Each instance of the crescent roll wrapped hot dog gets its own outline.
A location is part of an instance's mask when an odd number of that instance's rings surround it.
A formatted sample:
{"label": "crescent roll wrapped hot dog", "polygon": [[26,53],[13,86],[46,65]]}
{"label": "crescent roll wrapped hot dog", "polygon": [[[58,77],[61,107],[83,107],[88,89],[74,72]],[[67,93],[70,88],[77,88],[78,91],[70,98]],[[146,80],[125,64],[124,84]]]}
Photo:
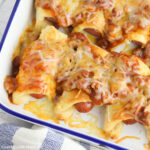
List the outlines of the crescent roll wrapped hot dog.
{"label": "crescent roll wrapped hot dog", "polygon": [[[29,101],[30,97],[33,97],[37,99],[42,98],[47,95],[48,99],[50,99],[54,98],[55,94],[55,89],[56,85],[54,77],[56,73],[57,69],[57,62],[58,64],[60,54],[67,48],[64,45],[65,41],[67,38],[67,36],[56,29],[52,26],[47,26],[47,28],[43,29],[43,30],[40,36],[39,40],[35,41],[25,50],[21,63],[19,71],[19,73],[16,78],[18,86],[16,90],[14,91],[13,96],[13,102],[16,104],[22,104]],[[50,32],[54,32],[52,36]]]}

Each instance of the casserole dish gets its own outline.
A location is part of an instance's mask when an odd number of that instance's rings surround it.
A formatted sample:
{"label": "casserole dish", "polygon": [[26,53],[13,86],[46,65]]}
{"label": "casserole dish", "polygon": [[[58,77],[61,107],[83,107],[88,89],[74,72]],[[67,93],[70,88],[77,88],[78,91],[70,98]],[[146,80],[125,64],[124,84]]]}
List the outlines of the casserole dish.
{"label": "casserole dish", "polygon": [[[13,52],[14,49],[18,42],[19,38],[21,34],[27,26],[27,22],[31,21],[34,15],[34,1],[32,0],[16,0],[16,3],[13,10],[5,31],[2,39],[0,45],[0,108],[2,109],[8,113],[15,116],[19,118],[33,123],[52,128],[53,129],[78,138],[97,144],[104,145],[111,148],[116,149],[124,150],[125,149],[134,149],[139,150],[143,149],[143,144],[147,143],[147,141],[145,137],[145,131],[142,126],[143,125],[137,124],[137,123],[129,127],[130,126],[125,126],[124,129],[124,133],[123,131],[122,137],[127,136],[133,136],[140,137],[140,140],[134,139],[128,139],[119,144],[115,144],[115,141],[107,141],[103,139],[101,139],[93,135],[90,135],[83,129],[72,128],[60,122],[60,124],[57,124],[52,121],[49,120],[47,121],[40,119],[31,113],[23,109],[23,105],[17,106],[12,104],[8,99],[7,93],[6,92],[4,88],[4,80],[7,75],[10,74],[11,68],[11,59]],[[103,119],[102,115],[100,115],[100,112],[103,112],[103,108],[99,109],[100,108],[95,108],[92,110],[92,114],[93,114],[99,118],[98,123],[102,125]],[[83,114],[83,118],[87,119],[87,116]]]}

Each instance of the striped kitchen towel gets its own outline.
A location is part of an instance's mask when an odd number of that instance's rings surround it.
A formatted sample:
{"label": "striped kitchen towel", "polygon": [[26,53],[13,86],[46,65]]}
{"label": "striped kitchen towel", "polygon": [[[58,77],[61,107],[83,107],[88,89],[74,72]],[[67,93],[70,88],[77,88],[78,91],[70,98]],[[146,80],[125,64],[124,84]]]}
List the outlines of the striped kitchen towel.
{"label": "striped kitchen towel", "polygon": [[18,119],[13,116],[11,116],[0,110],[0,150],[108,150],[107,148],[99,145],[99,146],[90,145],[89,143],[85,143],[80,141],[73,140],[62,134],[55,132],[48,128],[30,124],[30,123],[25,122]]}

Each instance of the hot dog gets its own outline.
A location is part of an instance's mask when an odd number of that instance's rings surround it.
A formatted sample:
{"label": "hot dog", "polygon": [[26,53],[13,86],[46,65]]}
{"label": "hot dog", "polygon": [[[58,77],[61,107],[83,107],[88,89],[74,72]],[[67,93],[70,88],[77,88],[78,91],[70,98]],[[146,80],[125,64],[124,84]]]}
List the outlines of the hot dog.
{"label": "hot dog", "polygon": [[45,97],[45,95],[39,94],[30,94],[31,96],[37,99],[41,99],[41,98]]}
{"label": "hot dog", "polygon": [[136,120],[134,119],[130,119],[122,121],[127,125],[131,125],[136,123]]}
{"label": "hot dog", "polygon": [[97,30],[93,28],[86,28],[83,30],[90,34],[94,36],[100,37],[101,35],[101,33]]}
{"label": "hot dog", "polygon": [[94,105],[92,102],[80,102],[82,103],[78,103],[74,105],[77,110],[82,113],[86,113],[90,111],[90,109],[91,111]]}

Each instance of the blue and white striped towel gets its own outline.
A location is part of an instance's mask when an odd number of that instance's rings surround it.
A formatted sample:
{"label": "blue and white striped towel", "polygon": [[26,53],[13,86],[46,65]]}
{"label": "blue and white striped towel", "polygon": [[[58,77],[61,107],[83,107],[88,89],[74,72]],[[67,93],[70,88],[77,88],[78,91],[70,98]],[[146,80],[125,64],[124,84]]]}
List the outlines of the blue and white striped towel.
{"label": "blue and white striped towel", "polygon": [[100,147],[91,146],[90,144],[78,141],[75,141],[62,134],[58,133],[55,132],[48,128],[30,124],[31,123],[27,123],[7,114],[1,110],[0,111],[0,150],[90,150],[107,149],[104,147],[100,148]]}
{"label": "blue and white striped towel", "polygon": [[[7,114],[1,110],[0,111],[0,150],[90,150],[103,149],[107,149],[102,147],[100,147],[96,148],[96,147],[89,144],[78,141],[73,140],[59,133],[57,133],[45,127],[42,127],[25,122]],[[15,2],[15,0],[0,0],[0,40],[5,27],[9,17],[11,11]]]}

